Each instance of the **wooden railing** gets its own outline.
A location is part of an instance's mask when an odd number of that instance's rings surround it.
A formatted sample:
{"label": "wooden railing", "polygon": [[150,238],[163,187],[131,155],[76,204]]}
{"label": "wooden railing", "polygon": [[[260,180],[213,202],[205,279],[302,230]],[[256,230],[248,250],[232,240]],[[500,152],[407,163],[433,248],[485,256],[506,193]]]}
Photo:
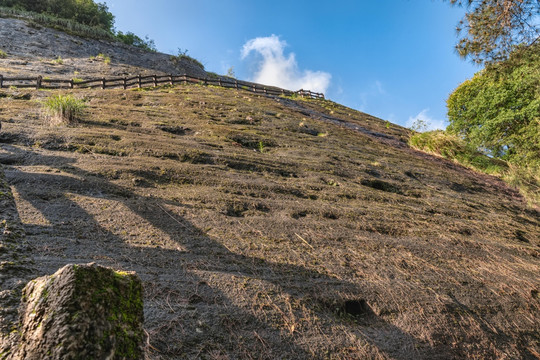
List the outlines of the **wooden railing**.
{"label": "wooden railing", "polygon": [[52,79],[40,76],[34,77],[5,77],[0,74],[0,89],[13,87],[18,88],[53,89],[98,88],[102,89],[113,88],[139,88],[151,86],[155,87],[165,84],[171,85],[193,83],[239,89],[256,93],[279,96],[280,95],[291,96],[295,95],[318,99],[324,99],[324,94],[302,89],[298,91],[292,91],[272,86],[266,86],[255,83],[242,81],[230,78],[201,78],[183,74],[185,75],[140,75],[133,77],[99,78],[87,80],[71,79]]}

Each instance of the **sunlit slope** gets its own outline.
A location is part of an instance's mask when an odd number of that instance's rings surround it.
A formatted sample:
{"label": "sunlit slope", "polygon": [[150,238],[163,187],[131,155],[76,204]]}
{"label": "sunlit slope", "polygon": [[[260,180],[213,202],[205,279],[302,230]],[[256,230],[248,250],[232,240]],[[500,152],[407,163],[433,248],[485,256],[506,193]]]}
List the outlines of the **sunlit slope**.
{"label": "sunlit slope", "polygon": [[142,90],[75,91],[71,94],[85,99],[88,109],[75,126],[49,127],[39,102],[52,93],[5,90],[0,96],[1,148],[0,158],[16,197],[19,214],[40,273],[51,273],[67,262],[93,262],[139,272],[145,284],[147,351],[150,358],[335,358],[346,359],[369,358],[533,358],[539,354],[540,224],[538,211],[529,209],[519,194],[498,180],[408,148],[408,130],[328,101],[263,97],[231,89],[195,86]]}

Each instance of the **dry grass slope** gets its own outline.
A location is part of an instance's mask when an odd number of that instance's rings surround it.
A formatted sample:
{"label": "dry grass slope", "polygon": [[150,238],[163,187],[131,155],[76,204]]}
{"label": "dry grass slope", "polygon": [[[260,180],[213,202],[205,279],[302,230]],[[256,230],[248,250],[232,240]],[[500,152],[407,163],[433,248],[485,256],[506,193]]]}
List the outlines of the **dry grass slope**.
{"label": "dry grass slope", "polygon": [[495,178],[473,172],[451,162],[413,150],[406,145],[409,131],[328,101],[269,98],[235,90],[192,85],[148,90],[72,91],[73,96],[85,99],[86,109],[78,124],[68,127],[50,127],[44,121],[40,102],[54,93],[44,91],[18,92],[10,90],[0,93],[0,158],[16,199],[19,216],[27,231],[28,255],[36,259],[37,275],[49,274],[69,262],[94,262],[137,272],[144,281],[148,359],[204,358],[211,359],[391,359],[476,359],[481,358],[536,359],[540,353],[540,223],[538,211],[530,209],[518,193]]}

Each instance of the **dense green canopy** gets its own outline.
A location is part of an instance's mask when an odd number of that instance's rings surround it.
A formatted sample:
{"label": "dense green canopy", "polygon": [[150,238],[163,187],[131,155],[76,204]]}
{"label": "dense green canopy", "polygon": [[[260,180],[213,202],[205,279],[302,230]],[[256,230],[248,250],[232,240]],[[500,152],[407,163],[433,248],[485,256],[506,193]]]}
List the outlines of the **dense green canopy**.
{"label": "dense green canopy", "polygon": [[503,159],[515,164],[536,167],[540,167],[540,43],[529,47],[523,46],[514,51],[508,60],[487,67],[478,73],[471,79],[463,83],[452,93],[447,101],[449,123],[448,132],[457,134],[472,144],[483,150],[489,155]]}

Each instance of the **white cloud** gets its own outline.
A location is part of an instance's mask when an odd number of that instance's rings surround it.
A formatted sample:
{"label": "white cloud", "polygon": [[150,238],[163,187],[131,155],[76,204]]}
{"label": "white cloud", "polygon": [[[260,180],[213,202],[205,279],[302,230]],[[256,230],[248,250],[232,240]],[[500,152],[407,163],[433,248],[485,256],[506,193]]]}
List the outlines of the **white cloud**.
{"label": "white cloud", "polygon": [[330,84],[331,74],[322,71],[300,70],[296,61],[294,52],[285,56],[284,49],[288,44],[284,41],[280,40],[275,34],[268,37],[260,37],[247,41],[244,45],[242,51],[242,59],[246,58],[253,52],[259,54],[261,58],[257,69],[253,75],[251,80],[258,83],[276,86],[292,90],[306,89],[316,92],[326,92]]}
{"label": "white cloud", "polygon": [[444,130],[447,126],[446,121],[442,119],[434,119],[428,115],[429,108],[425,108],[420,113],[415,116],[410,116],[406,124],[407,128],[411,128],[416,121],[419,120],[423,121],[426,125],[426,128],[419,130],[424,131],[428,131],[440,129]]}

